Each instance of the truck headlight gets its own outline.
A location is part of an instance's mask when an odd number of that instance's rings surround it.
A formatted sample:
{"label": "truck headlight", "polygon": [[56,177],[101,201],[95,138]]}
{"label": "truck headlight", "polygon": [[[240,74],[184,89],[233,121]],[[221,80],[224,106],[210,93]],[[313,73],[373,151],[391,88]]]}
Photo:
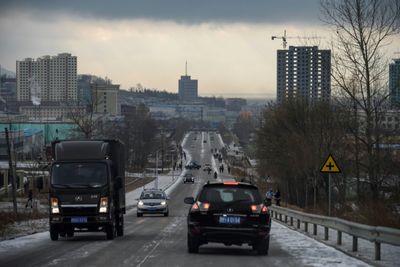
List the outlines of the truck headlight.
{"label": "truck headlight", "polygon": [[163,206],[167,205],[166,204],[166,201],[162,201],[160,204]]}
{"label": "truck headlight", "polygon": [[59,213],[58,198],[51,197],[53,198],[50,199],[51,209],[51,213],[53,214],[57,214]]}
{"label": "truck headlight", "polygon": [[99,212],[102,213],[106,213],[108,209],[108,197],[101,197],[100,202]]}
{"label": "truck headlight", "polygon": [[143,206],[144,205],[143,201],[139,201],[138,204],[138,206]]}

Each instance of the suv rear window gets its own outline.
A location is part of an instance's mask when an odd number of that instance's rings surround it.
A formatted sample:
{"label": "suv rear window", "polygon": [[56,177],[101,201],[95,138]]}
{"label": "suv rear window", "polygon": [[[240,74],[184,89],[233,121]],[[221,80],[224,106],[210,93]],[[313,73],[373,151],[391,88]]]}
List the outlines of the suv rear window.
{"label": "suv rear window", "polygon": [[232,202],[239,202],[248,203],[261,204],[262,201],[259,192],[256,188],[251,187],[237,186],[233,186],[229,185],[229,186],[220,185],[218,186],[212,186],[204,187],[200,195],[198,200],[201,202],[220,203],[224,204]]}

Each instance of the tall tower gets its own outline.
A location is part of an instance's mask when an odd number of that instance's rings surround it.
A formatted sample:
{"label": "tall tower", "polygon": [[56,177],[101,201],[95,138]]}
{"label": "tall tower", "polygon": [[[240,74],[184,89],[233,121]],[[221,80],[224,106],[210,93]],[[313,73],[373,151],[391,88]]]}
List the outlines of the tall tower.
{"label": "tall tower", "polygon": [[313,103],[317,101],[329,101],[331,93],[331,50],[319,50],[317,46],[289,46],[289,50],[277,50],[277,100],[279,104],[289,99],[301,99],[309,103]]}
{"label": "tall tower", "polygon": [[197,99],[198,95],[198,82],[197,80],[193,80],[190,78],[192,77],[187,75],[187,60],[185,63],[185,75],[181,76],[181,79],[179,80],[178,87],[178,92],[179,100],[184,101],[194,101]]}
{"label": "tall tower", "polygon": [[391,103],[393,107],[400,108],[400,58],[398,58],[393,60],[394,62],[389,65],[389,98]]}

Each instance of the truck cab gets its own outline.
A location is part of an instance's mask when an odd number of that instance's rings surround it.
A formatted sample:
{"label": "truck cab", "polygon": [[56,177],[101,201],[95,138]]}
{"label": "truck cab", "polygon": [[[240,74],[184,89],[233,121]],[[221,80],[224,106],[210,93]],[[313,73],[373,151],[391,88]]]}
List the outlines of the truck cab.
{"label": "truck cab", "polygon": [[53,160],[50,171],[49,209],[50,229],[50,236],[52,240],[58,240],[59,236],[64,237],[72,237],[75,232],[88,232],[105,231],[108,240],[123,235],[125,207],[125,167],[124,146],[119,140],[87,140],[83,141],[69,140],[53,142],[52,147]]}

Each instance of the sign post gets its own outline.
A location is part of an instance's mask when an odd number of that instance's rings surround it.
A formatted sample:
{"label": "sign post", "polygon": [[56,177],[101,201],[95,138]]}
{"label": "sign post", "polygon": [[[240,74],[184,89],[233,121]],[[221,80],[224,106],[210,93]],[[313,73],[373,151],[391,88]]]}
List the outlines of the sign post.
{"label": "sign post", "polygon": [[339,167],[331,154],[330,153],[327,159],[321,168],[320,172],[323,173],[328,173],[328,216],[331,216],[331,185],[332,183],[331,178],[331,174],[334,173],[339,173],[341,172],[339,168]]}

